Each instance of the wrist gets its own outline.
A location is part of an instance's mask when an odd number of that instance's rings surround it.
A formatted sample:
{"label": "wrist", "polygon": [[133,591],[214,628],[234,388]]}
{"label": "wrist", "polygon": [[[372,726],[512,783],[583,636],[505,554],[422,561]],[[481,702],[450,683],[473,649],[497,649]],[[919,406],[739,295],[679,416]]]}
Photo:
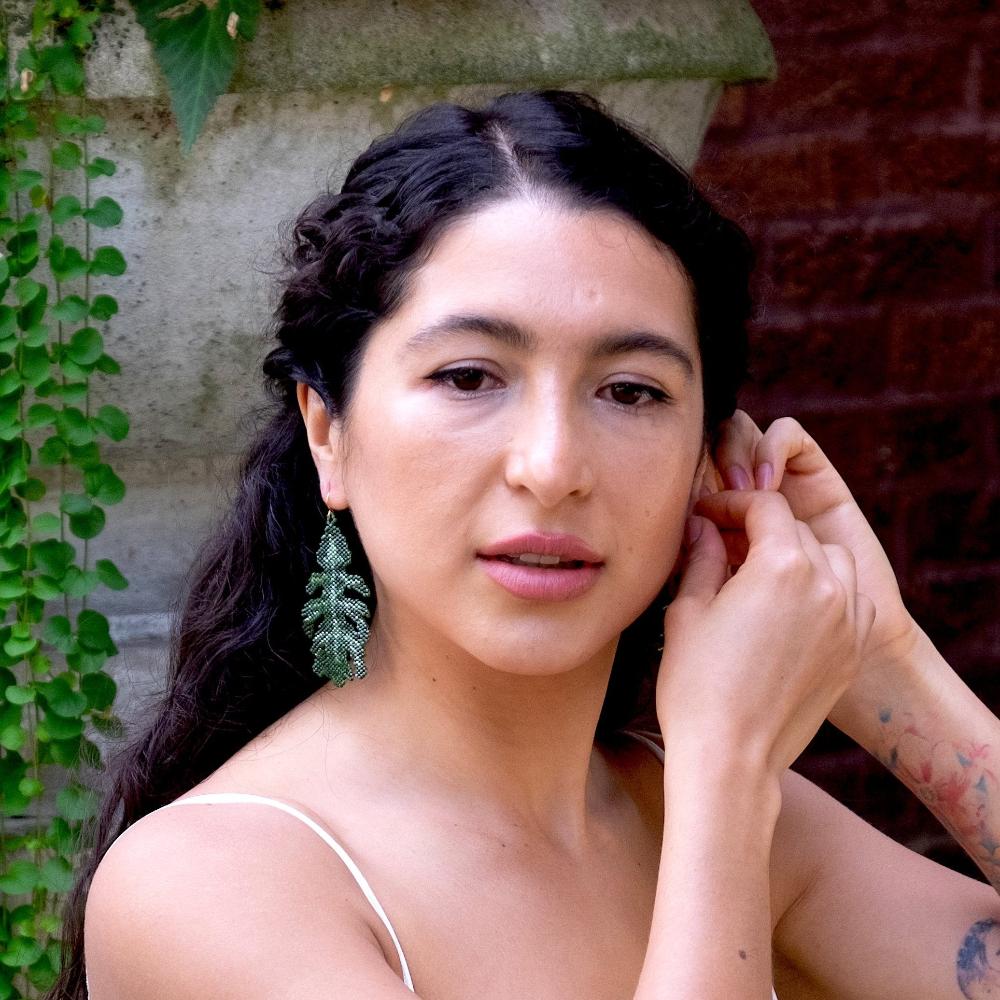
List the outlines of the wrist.
{"label": "wrist", "polygon": [[755,825],[757,821],[773,828],[781,809],[781,773],[772,767],[763,753],[736,743],[728,744],[720,740],[713,741],[711,745],[665,738],[664,802],[667,815],[680,813],[689,816],[696,821],[700,815],[725,815],[727,823],[747,821]]}

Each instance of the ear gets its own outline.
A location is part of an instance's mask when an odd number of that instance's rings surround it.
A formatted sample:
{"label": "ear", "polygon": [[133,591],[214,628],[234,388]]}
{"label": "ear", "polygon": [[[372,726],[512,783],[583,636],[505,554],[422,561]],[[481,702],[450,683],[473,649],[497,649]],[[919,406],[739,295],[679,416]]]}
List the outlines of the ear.
{"label": "ear", "polygon": [[688,512],[689,517],[694,506],[700,497],[703,488],[707,487],[711,492],[716,492],[723,488],[722,482],[712,456],[710,447],[706,441],[702,451],[702,455],[692,482],[692,487],[689,499]]}
{"label": "ear", "polygon": [[296,388],[297,399],[306,430],[310,451],[317,470],[320,492],[325,504],[332,509],[343,509],[349,506],[344,482],[342,448],[342,429],[340,419],[331,417],[318,393],[304,382],[298,382]]}

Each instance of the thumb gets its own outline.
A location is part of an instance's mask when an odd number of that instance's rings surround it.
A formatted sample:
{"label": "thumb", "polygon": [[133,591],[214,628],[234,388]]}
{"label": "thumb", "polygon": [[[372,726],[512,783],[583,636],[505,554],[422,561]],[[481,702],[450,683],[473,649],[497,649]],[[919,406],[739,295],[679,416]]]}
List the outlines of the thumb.
{"label": "thumb", "polygon": [[715,597],[727,579],[728,563],[726,547],[718,529],[711,520],[693,514],[689,519],[688,526],[692,539],[689,544],[687,558],[677,592],[677,598],[688,597],[705,604]]}

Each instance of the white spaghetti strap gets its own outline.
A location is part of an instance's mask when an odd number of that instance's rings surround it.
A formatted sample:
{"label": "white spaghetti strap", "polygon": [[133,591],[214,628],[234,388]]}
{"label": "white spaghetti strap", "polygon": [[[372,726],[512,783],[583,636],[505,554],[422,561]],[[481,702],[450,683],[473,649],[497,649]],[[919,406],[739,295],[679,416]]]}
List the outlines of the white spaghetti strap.
{"label": "white spaghetti strap", "polygon": [[[665,762],[664,752],[662,748],[654,741],[647,736],[640,732],[628,730],[622,730],[623,733],[634,737],[649,746],[653,751],[661,762]],[[776,993],[772,986],[772,1000],[778,1000]]]}
{"label": "white spaghetti strap", "polygon": [[641,741],[651,748],[661,762],[664,762],[664,753],[660,746],[647,736],[640,732],[628,730],[622,730],[626,734],[632,736]]}
{"label": "white spaghetti strap", "polygon": [[228,792],[198,794],[172,802],[162,808],[191,804],[234,803],[251,803],[268,804],[300,819],[324,840],[340,857],[387,930],[395,946],[400,963],[404,984],[413,992],[414,988],[406,959],[395,931],[384,910],[361,871],[347,852],[331,835],[312,819],[294,807],[280,800],[249,793]]}

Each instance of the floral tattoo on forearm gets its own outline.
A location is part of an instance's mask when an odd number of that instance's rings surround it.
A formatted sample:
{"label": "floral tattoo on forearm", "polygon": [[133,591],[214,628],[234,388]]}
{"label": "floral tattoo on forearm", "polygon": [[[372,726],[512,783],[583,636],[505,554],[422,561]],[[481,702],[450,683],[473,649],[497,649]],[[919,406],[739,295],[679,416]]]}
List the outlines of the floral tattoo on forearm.
{"label": "floral tattoo on forearm", "polygon": [[950,739],[932,740],[915,722],[912,714],[884,707],[879,710],[880,741],[874,755],[928,806],[946,829],[959,841],[995,887],[1000,891],[1000,814],[998,807],[1000,783],[994,770],[996,755],[990,745]]}

